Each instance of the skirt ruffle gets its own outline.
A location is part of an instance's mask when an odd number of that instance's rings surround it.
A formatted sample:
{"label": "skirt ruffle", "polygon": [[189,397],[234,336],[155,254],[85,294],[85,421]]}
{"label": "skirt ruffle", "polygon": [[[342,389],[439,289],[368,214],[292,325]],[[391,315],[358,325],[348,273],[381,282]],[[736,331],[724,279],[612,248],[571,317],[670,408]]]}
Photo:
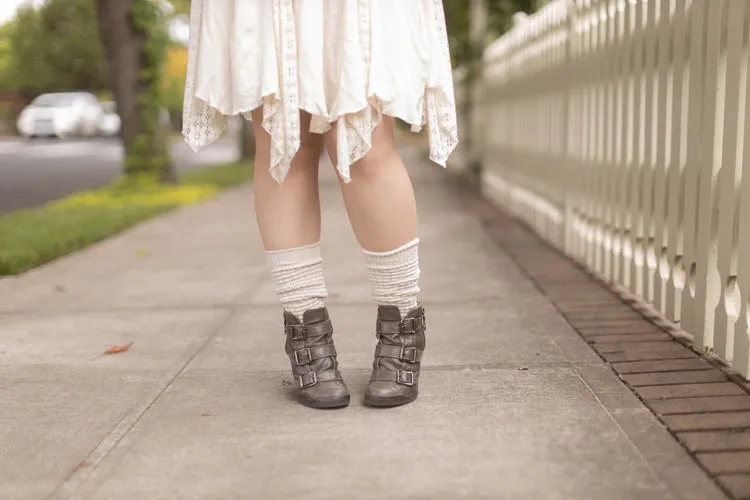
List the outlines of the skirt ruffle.
{"label": "skirt ruffle", "polygon": [[385,115],[401,119],[418,132],[427,124],[429,131],[430,159],[443,166],[458,142],[456,111],[447,34],[441,0],[210,0],[192,0],[191,27],[182,134],[193,150],[199,150],[218,138],[225,131],[228,116],[240,114],[250,120],[250,111],[263,107],[263,127],[271,136],[271,174],[279,183],[283,181],[300,146],[300,109],[312,115],[310,132],[325,133],[336,123],[338,171],[347,183],[350,179],[350,166],[370,150],[372,132]]}

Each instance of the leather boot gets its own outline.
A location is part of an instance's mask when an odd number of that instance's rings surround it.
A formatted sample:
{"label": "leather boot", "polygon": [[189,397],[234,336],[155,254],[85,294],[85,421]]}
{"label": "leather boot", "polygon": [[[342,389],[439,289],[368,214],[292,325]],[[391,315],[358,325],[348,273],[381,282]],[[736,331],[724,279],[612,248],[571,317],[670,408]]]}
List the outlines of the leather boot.
{"label": "leather boot", "polygon": [[293,314],[284,311],[284,321],[286,337],[285,350],[290,359],[293,373],[298,390],[298,399],[302,404],[314,408],[337,408],[347,406],[350,401],[350,395],[338,369],[337,354],[332,338],[333,328],[326,307],[305,311],[302,321]]}
{"label": "leather boot", "polygon": [[384,407],[399,406],[413,401],[417,398],[419,370],[423,352],[426,346],[424,309],[420,306],[412,310],[402,320],[399,308],[394,306],[379,306],[376,333],[378,340],[376,347],[372,375],[366,391],[364,403],[369,406]]}

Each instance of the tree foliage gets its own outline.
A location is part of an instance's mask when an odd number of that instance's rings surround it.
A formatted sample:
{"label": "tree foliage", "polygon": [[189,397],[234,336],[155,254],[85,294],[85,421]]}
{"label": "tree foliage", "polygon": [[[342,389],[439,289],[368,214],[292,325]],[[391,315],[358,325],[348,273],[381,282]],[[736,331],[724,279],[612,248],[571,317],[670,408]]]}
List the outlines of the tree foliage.
{"label": "tree foliage", "polygon": [[7,27],[7,54],[4,86],[28,93],[36,93],[75,90],[89,90],[94,92],[107,88],[106,67],[98,37],[95,9],[92,0],[49,0],[40,7],[23,6],[18,10],[16,18]]}
{"label": "tree foliage", "polygon": [[187,63],[188,55],[187,48],[178,44],[172,44],[167,48],[166,59],[162,79],[162,94],[161,99],[163,107],[169,111],[172,121],[176,125],[180,123],[182,110],[187,67]]}
{"label": "tree foliage", "polygon": [[[472,47],[470,39],[470,0],[443,0],[452,58],[456,66],[463,65],[477,58],[483,47]],[[486,38],[483,42],[483,46],[497,38],[507,31],[511,26],[511,20],[514,13],[521,11],[531,13],[538,9],[547,0],[486,0],[488,13]]]}
{"label": "tree foliage", "polygon": [[190,11],[190,0],[171,0],[170,2],[173,8],[174,8],[175,14],[184,16],[189,15]]}
{"label": "tree foliage", "polygon": [[10,39],[10,35],[12,24],[8,23],[0,27],[0,90],[14,90],[14,87],[11,83],[11,67],[12,53]]}

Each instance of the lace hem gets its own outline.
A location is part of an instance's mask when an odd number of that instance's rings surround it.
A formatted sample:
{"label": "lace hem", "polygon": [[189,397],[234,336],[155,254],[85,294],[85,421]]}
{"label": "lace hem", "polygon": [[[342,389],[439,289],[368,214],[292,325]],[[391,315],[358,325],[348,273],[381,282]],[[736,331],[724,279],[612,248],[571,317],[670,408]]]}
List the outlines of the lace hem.
{"label": "lace hem", "polygon": [[[183,106],[183,125],[182,132],[186,142],[193,151],[197,151],[219,138],[225,130],[227,125],[225,116],[195,97],[196,89],[198,55],[200,36],[191,36],[188,45],[188,57],[186,83]],[[203,16],[203,0],[191,1],[191,33],[199,32]]]}
{"label": "lace hem", "polygon": [[[297,66],[297,45],[293,0],[273,0],[274,36],[279,75],[277,93],[265,96],[251,108],[236,112],[250,118],[249,111],[263,106],[263,127],[271,137],[271,176],[280,184],[286,178],[293,159],[300,147],[300,112]],[[430,159],[445,168],[447,159],[458,143],[457,121],[447,33],[441,0],[433,0],[437,43],[440,48],[441,56],[432,79],[428,83],[420,102],[422,123],[410,123],[413,131],[418,132],[427,124],[429,131]],[[314,133],[326,133],[335,121],[337,138],[338,171],[345,182],[351,182],[350,166],[365,156],[372,146],[372,132],[382,121],[383,115],[402,118],[389,102],[375,95],[369,95],[366,107],[356,112],[343,115],[334,120],[314,114],[310,129]],[[182,131],[186,142],[195,152],[219,138],[227,128],[227,117],[209,102],[196,95],[197,59],[199,55],[199,36],[190,36]],[[369,0],[358,0],[360,5],[359,32],[363,46],[362,57],[365,69],[369,67],[370,37]],[[191,33],[200,33],[205,0],[192,0],[191,5]]]}

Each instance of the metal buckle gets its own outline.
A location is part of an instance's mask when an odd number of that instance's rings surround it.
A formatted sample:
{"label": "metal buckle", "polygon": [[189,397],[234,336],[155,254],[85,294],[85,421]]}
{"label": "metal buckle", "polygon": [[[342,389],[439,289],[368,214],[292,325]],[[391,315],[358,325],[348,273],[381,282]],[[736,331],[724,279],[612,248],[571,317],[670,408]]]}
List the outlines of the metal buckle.
{"label": "metal buckle", "polygon": [[[416,347],[401,347],[400,356],[400,360],[415,363],[418,361],[417,358],[418,354],[416,353],[418,352]],[[412,357],[406,357],[406,352],[412,352]]]}
{"label": "metal buckle", "polygon": [[[311,372],[303,374],[297,379],[298,387],[300,389],[311,387],[317,384],[317,376],[316,372],[312,371]],[[306,384],[304,382],[304,376],[311,376],[312,380],[310,383]]]}
{"label": "metal buckle", "polygon": [[403,385],[410,386],[414,386],[415,380],[414,373],[410,371],[403,371],[399,370],[397,373],[397,382]]}
{"label": "metal buckle", "polygon": [[[299,339],[305,338],[306,334],[306,326],[303,324],[299,324],[295,325],[287,325],[286,327],[287,335],[291,330],[292,339],[296,340]],[[295,335],[298,330],[300,333],[299,335]]]}
{"label": "metal buckle", "polygon": [[[406,318],[400,322],[400,333],[403,334],[415,334],[416,332],[416,327],[415,323],[414,318]],[[407,330],[406,327],[408,321],[411,325],[411,330]]]}
{"label": "metal buckle", "polygon": [[[294,357],[296,365],[299,366],[305,365],[311,363],[312,359],[311,356],[311,352],[309,348],[304,348],[299,350],[294,351]],[[307,359],[301,361],[299,355],[301,353],[305,353]]]}

